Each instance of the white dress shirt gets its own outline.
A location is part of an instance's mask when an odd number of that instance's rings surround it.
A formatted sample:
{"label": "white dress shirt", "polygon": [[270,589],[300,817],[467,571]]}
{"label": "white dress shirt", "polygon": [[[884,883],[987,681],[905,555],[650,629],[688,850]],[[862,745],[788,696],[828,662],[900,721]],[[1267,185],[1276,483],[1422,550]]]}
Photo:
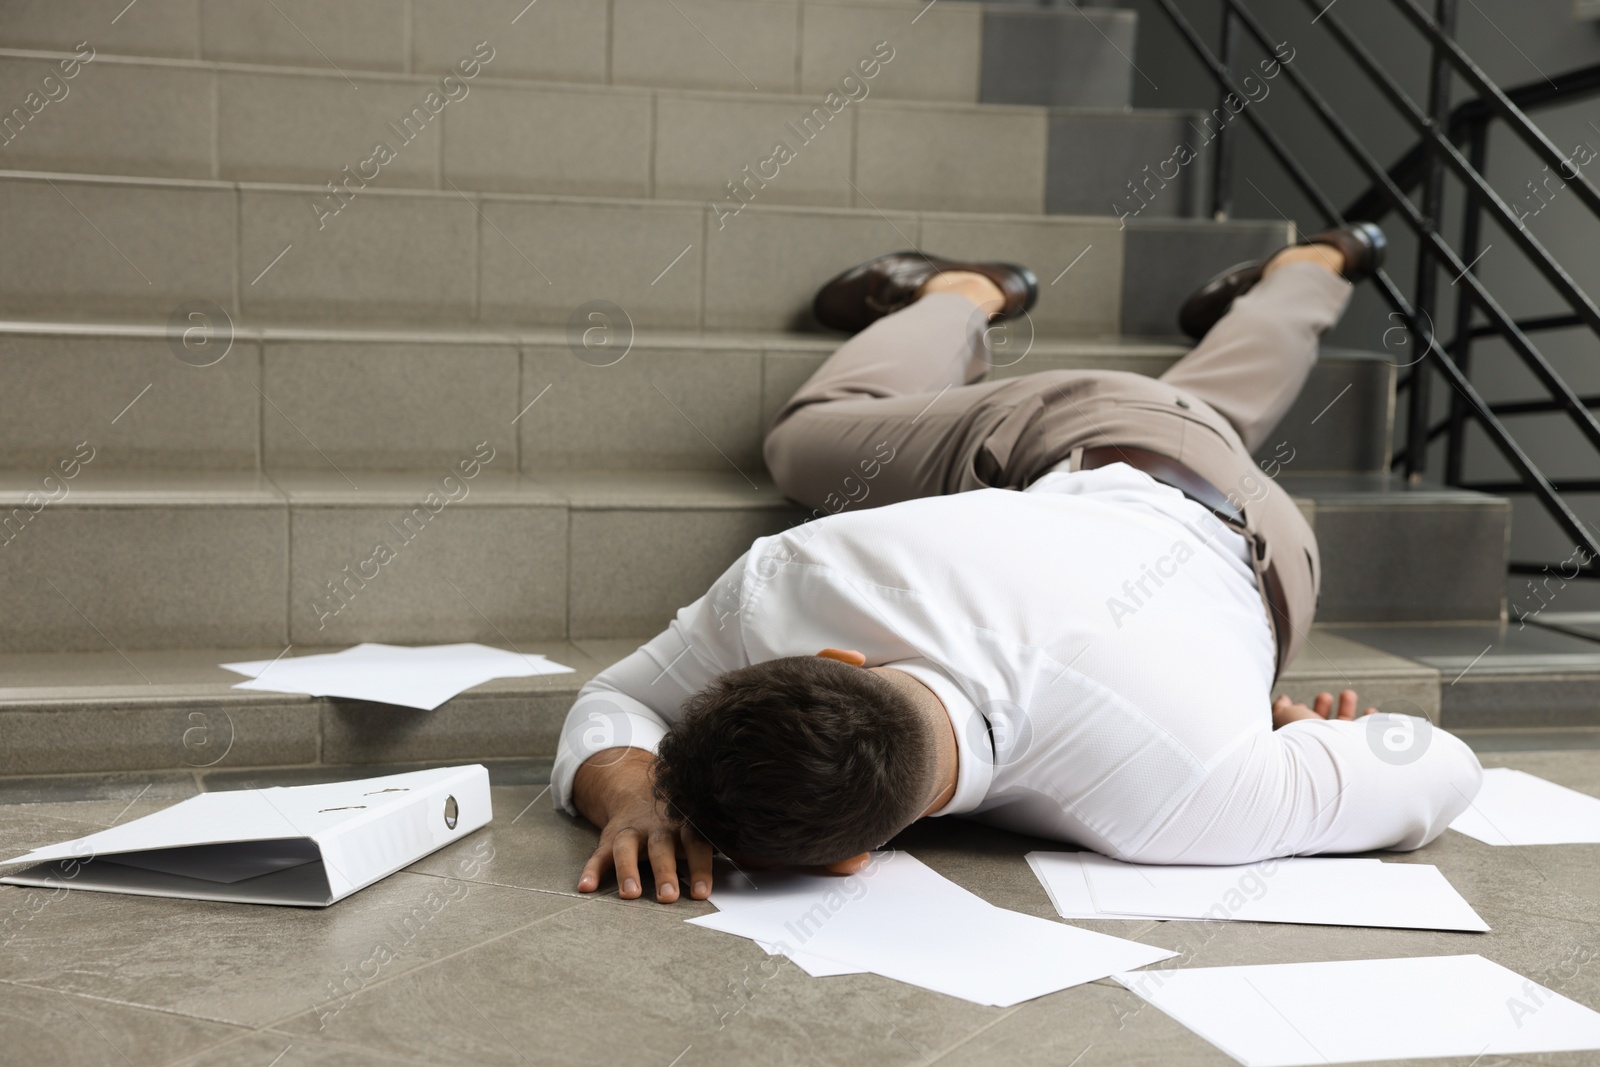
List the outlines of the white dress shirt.
{"label": "white dress shirt", "polygon": [[942,701],[954,727],[959,757],[956,795],[937,815],[962,815],[1136,862],[1236,864],[1273,856],[1418,847],[1439,835],[1476,795],[1481,772],[1474,754],[1457,737],[1411,722],[1421,753],[1406,762],[1384,747],[1371,723],[1311,720],[1271,729],[1273,643],[1244,540],[1182,494],[1121,463],[1093,470],[1050,473],[1023,492],[989,489],[843,512],[761,539],[661,634],[584,686],[567,718],[552,775],[554,800],[571,812],[575,769],[592,754],[622,744],[653,751],[687,697],[727,670],[831,647],[861,650],[870,666],[893,666],[925,684]]}

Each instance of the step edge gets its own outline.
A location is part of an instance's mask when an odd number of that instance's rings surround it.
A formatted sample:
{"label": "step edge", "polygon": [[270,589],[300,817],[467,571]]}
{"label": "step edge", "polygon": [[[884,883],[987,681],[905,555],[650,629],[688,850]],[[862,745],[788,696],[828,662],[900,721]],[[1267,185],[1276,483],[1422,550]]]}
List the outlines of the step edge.
{"label": "step edge", "polygon": [[[666,97],[757,104],[817,103],[818,95],[798,92],[767,92],[638,85],[531,78],[501,77],[485,73],[472,78],[472,86],[532,92],[575,93],[643,98]],[[951,110],[1028,115],[1041,114],[1154,120],[1203,115],[1204,108],[1043,105],[888,97],[853,102],[856,108]],[[317,67],[100,53],[93,60],[119,67],[177,70],[214,74],[231,74],[340,81],[340,74]],[[369,70],[344,67],[357,81],[426,87],[435,86],[444,74]],[[76,53],[0,47],[0,60],[56,61],[76,58]]]}
{"label": "step edge", "polygon": [[[878,209],[803,205],[749,203],[744,207],[757,213],[880,219],[897,216],[906,220],[1003,223],[1103,229],[1206,229],[1220,233],[1244,233],[1285,229],[1293,224],[1271,219],[1130,219],[1120,228],[1114,216],[1000,212],[950,212],[921,209]],[[115,175],[0,168],[0,182],[50,183],[58,181],[81,185],[182,189],[274,195],[325,194],[324,188],[310,184]],[[716,205],[704,201],[611,197],[585,197],[562,194],[516,193],[477,190],[463,191],[416,188],[370,188],[361,195],[385,198],[576,205],[663,211],[712,211]]]}

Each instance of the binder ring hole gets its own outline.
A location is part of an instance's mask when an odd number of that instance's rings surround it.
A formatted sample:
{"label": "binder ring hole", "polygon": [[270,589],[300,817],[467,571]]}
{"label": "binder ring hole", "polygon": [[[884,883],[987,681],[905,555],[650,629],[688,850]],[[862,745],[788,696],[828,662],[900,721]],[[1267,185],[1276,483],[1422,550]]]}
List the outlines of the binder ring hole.
{"label": "binder ring hole", "polygon": [[445,800],[443,812],[444,821],[448,829],[454,830],[458,821],[458,804],[453,795],[448,795]]}

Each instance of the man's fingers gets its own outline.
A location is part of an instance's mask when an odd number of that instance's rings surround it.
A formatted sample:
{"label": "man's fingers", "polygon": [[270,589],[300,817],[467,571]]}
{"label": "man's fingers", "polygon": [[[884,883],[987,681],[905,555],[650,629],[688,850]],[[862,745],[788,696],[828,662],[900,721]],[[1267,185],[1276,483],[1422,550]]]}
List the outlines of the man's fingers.
{"label": "man's fingers", "polygon": [[648,853],[655,880],[658,901],[666,903],[675,901],[679,896],[676,867],[676,840],[673,830],[666,828],[658,828],[651,831],[648,842]]}
{"label": "man's fingers", "polygon": [[579,892],[592,892],[596,890],[604,876],[613,867],[613,854],[610,846],[602,844],[591,856],[585,865],[579,879],[578,888]]}
{"label": "man's fingers", "polygon": [[619,889],[619,896],[623,899],[634,899],[641,895],[641,886],[638,867],[638,852],[644,838],[637,829],[628,828],[621,831],[614,840],[612,846],[613,857]]}
{"label": "man's fingers", "polygon": [[1319,717],[1328,718],[1333,707],[1334,701],[1333,695],[1325,691],[1317,695],[1314,702],[1313,709]]}
{"label": "man's fingers", "polygon": [[1338,718],[1344,720],[1353,720],[1356,714],[1357,696],[1356,692],[1350,689],[1346,689],[1341,692],[1339,700]]}
{"label": "man's fingers", "polygon": [[710,894],[712,886],[712,872],[714,851],[711,845],[703,839],[689,827],[685,826],[681,829],[680,835],[686,856],[690,882],[690,896],[694,899],[706,899]]}

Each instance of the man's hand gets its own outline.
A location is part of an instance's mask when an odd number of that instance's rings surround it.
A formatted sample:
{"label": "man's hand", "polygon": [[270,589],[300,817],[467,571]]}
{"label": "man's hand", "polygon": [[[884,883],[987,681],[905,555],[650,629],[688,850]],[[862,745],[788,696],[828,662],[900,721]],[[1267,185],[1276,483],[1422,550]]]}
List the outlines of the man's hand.
{"label": "man's hand", "polygon": [[[1272,708],[1273,728],[1278,729],[1292,722],[1314,718],[1326,720],[1332,718],[1344,720],[1354,720],[1357,716],[1356,712],[1358,699],[1355,690],[1345,689],[1339,695],[1335,714],[1335,698],[1328,691],[1318,694],[1312,707],[1292,702],[1288,696],[1277,697]],[[1377,708],[1368,707],[1362,715],[1374,714]]]}
{"label": "man's hand", "polygon": [[658,902],[671,903],[680,897],[676,863],[680,846],[688,861],[692,899],[706,899],[711,890],[713,848],[688,826],[680,826],[656,803],[652,787],[653,754],[640,749],[616,748],[594,754],[579,767],[574,782],[574,802],[584,816],[601,829],[600,844],[585,865],[577,886],[580,892],[595,892],[606,872],[615,869],[621,899],[636,899],[643,893],[638,863],[641,847],[645,849],[654,874]]}

